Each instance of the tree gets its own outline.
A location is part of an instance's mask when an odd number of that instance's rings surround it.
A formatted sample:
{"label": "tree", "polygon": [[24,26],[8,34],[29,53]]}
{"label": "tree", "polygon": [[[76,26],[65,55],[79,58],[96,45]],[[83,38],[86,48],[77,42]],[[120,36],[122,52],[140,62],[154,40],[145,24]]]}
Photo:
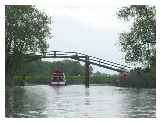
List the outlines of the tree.
{"label": "tree", "polygon": [[119,38],[119,42],[122,48],[122,51],[126,53],[125,58],[126,62],[128,63],[132,62],[136,63],[140,63],[149,67],[155,60],[156,54],[156,50],[155,46],[156,42],[156,10],[154,6],[142,5],[132,5],[128,7],[124,7],[119,10],[117,14],[119,18],[126,20],[124,21],[128,21],[132,20],[133,22],[133,24],[129,32],[125,32],[121,33]]}
{"label": "tree", "polygon": [[67,76],[73,76],[84,75],[85,67],[80,64],[79,62],[70,60],[65,60],[61,61],[53,62],[53,69],[60,68],[58,69],[62,69]]}
{"label": "tree", "polygon": [[21,68],[20,67],[23,61],[23,56],[28,53],[34,53],[38,52],[40,53],[44,53],[48,47],[46,40],[50,35],[50,29],[48,25],[49,24],[51,24],[51,18],[46,15],[45,13],[40,11],[33,6],[29,5],[7,5],[5,8],[5,42],[6,46],[5,50],[6,56],[6,74],[14,75],[16,70]]}

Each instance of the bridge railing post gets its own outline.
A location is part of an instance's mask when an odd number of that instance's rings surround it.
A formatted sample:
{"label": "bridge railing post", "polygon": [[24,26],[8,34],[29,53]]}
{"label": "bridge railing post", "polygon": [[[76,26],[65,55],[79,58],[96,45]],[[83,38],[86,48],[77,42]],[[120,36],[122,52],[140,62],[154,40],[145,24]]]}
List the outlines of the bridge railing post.
{"label": "bridge railing post", "polygon": [[54,57],[56,57],[56,51],[54,51]]}
{"label": "bridge railing post", "polygon": [[99,58],[99,66],[101,64],[101,60]]}
{"label": "bridge railing post", "polygon": [[85,61],[85,85],[88,89],[89,87],[89,74],[90,76],[89,69],[89,56],[86,56]]}

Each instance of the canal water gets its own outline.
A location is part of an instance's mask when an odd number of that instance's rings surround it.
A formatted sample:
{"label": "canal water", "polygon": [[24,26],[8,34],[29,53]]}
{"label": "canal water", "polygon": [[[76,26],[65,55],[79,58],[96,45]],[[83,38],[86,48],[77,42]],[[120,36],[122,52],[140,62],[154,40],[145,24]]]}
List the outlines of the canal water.
{"label": "canal water", "polygon": [[156,89],[148,89],[142,88],[138,89],[134,88],[127,88],[111,86],[91,85],[90,88],[85,88],[84,85],[73,85],[57,87],[54,87],[46,85],[34,85],[32,86],[19,86],[12,88],[8,88],[6,91],[6,117],[42,117],[46,118],[51,117],[61,118],[68,117],[79,117],[92,118],[97,117],[95,118],[106,117],[104,118],[113,117],[135,117],[137,118],[156,117]]}

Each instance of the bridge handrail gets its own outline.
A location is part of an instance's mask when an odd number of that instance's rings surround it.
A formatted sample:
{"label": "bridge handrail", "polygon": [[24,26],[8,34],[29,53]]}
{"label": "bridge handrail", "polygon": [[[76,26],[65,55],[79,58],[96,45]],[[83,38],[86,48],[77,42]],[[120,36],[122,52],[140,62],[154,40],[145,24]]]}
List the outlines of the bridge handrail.
{"label": "bridge handrail", "polygon": [[83,56],[87,56],[91,59],[96,59],[100,60],[104,62],[109,62],[109,63],[121,66],[122,69],[122,67],[125,68],[123,67],[128,68],[132,68],[130,67],[129,66],[120,64],[110,61],[99,58],[92,56],[86,55],[86,54],[73,51],[72,52],[58,51],[49,51],[52,52],[60,52],[64,54],[64,55],[67,54],[74,54],[78,55],[79,54]]}
{"label": "bridge handrail", "polygon": [[118,68],[128,70],[126,69],[124,68],[126,67],[122,67],[112,64],[110,64],[106,62],[99,61],[94,59],[89,59],[92,61],[94,61],[101,64],[105,64]]}
{"label": "bridge handrail", "polygon": [[[95,62],[98,66],[98,64],[100,65],[104,65],[104,64],[109,67],[115,68],[119,68],[121,70],[128,70],[132,67],[130,67],[126,65],[119,64],[111,61],[106,60],[92,56],[87,55],[82,53],[76,52],[69,52],[54,50],[56,51],[50,50],[52,51],[46,51],[45,54],[47,56],[60,56],[64,57],[62,56],[66,57],[64,56],[68,57],[67,56],[72,58],[78,60],[77,58],[84,58],[89,57],[89,61],[90,63],[94,63],[95,65]],[[82,60],[85,61],[85,60],[86,59]]]}
{"label": "bridge handrail", "polygon": [[[129,68],[132,68],[130,67],[129,66],[120,64],[106,60],[92,56],[89,56],[89,58],[94,58],[99,60],[103,60],[103,61],[107,62],[118,65]],[[79,54],[88,56],[88,55],[81,53],[77,53]]]}

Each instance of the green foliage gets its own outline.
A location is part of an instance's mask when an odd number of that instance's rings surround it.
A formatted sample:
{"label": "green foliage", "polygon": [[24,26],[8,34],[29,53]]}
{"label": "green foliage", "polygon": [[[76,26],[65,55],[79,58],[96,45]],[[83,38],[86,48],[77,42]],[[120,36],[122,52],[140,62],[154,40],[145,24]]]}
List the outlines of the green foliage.
{"label": "green foliage", "polygon": [[51,18],[49,17],[44,13],[40,11],[33,6],[29,5],[6,5],[5,10],[5,41],[6,49],[5,47],[6,59],[6,70],[7,78],[14,75],[19,73],[25,66],[23,65],[28,65],[24,61],[24,54],[31,53],[35,53],[37,52],[44,53],[48,47],[46,40],[50,35],[50,29],[48,25],[51,24]]}
{"label": "green foliage", "polygon": [[118,17],[123,19],[127,21],[132,20],[133,20],[133,24],[129,32],[124,32],[120,34],[119,41],[122,48],[122,51],[126,53],[125,60],[126,58],[126,62],[132,62],[145,64],[150,65],[153,58],[154,57],[156,56],[156,50],[155,46],[156,42],[156,10],[154,6],[140,5],[132,5],[129,7],[124,7],[118,11]]}
{"label": "green foliage", "polygon": [[48,23],[49,25],[51,22],[51,20],[45,13],[41,12],[38,10],[33,6],[11,5],[7,5],[5,9],[5,27],[6,31],[5,35],[6,39],[6,47],[7,53],[14,53],[12,54],[20,53],[35,52],[39,51],[40,52],[44,52],[47,48],[46,38],[50,35]]}
{"label": "green foliage", "polygon": [[112,84],[118,80],[118,75],[111,75],[105,74],[98,72],[96,73],[94,73],[91,78],[90,81],[91,84]]}
{"label": "green foliage", "polygon": [[139,70],[134,70],[129,73],[129,78],[126,82],[125,80],[125,85],[129,86],[130,87],[135,87],[139,88],[137,87],[143,88],[141,87],[148,88],[155,88],[156,86],[156,80],[153,78],[151,76],[150,69],[148,72],[148,69],[142,70],[143,69]]}
{"label": "green foliage", "polygon": [[43,61],[37,60],[39,61],[35,61],[28,63],[27,64],[23,70],[22,69],[20,74],[14,76],[14,80],[19,82],[23,81],[31,83],[33,82],[38,84],[41,83],[48,83],[49,80],[51,80],[53,70],[57,68],[59,68],[63,70],[66,76],[66,80],[74,80],[74,81],[82,79],[81,80],[81,81],[85,79],[81,77],[84,77],[84,70],[85,72],[84,66],[82,66],[79,62],[70,60],[59,61],[51,62]]}
{"label": "green foliage", "polygon": [[[17,83],[22,82],[28,83],[43,84],[48,84],[48,80],[49,82],[51,79],[53,70],[58,68],[63,70],[65,74],[66,78],[67,84],[84,84],[85,78],[85,67],[78,62],[77,61],[67,60],[51,62],[43,61],[38,60],[40,61],[35,61],[28,63],[28,64],[22,72],[21,70],[21,74],[17,75],[14,76],[14,79]],[[90,74],[90,83],[93,84],[100,84],[109,83],[117,80],[118,76],[116,75],[111,75],[103,74],[99,72],[100,73],[96,72],[98,73],[94,73]]]}
{"label": "green foliage", "polygon": [[78,61],[66,60],[61,61],[53,62],[53,68],[56,69],[54,68],[58,68],[62,69],[67,76],[70,75],[71,76],[84,75],[85,67],[81,65]]}
{"label": "green foliage", "polygon": [[84,81],[85,77],[83,76],[77,75],[79,76],[66,76],[66,81],[67,85],[74,84],[84,84]]}

